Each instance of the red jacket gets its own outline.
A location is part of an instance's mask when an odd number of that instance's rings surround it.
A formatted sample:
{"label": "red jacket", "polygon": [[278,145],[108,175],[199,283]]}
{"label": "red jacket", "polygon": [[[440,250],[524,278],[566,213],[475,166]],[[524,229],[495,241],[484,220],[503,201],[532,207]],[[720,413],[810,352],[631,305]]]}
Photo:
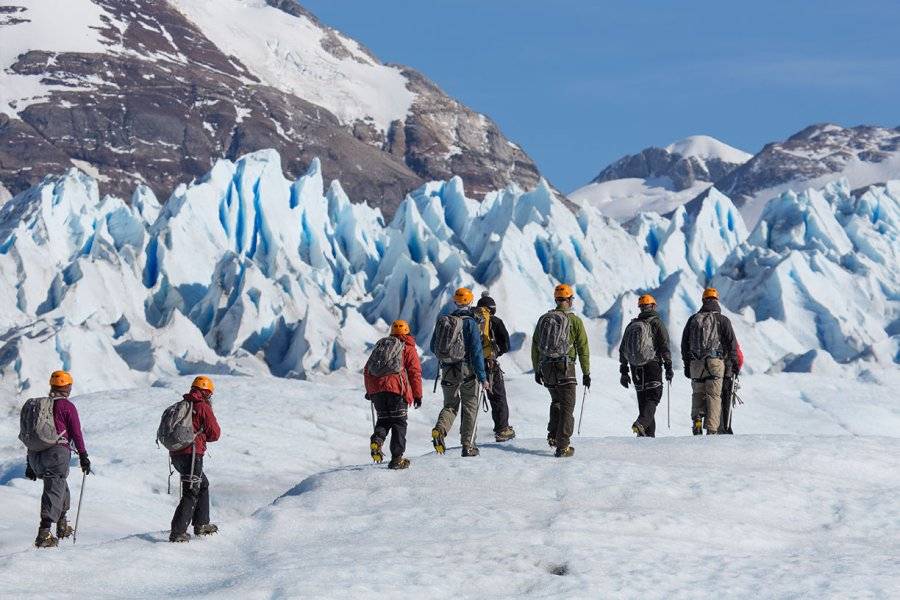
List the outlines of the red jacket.
{"label": "red jacket", "polygon": [[739,372],[743,368],[744,360],[744,356],[739,344],[736,341],[737,355],[737,368]]}
{"label": "red jacket", "polygon": [[[221,431],[210,402],[197,390],[193,390],[189,393],[184,395],[183,399],[193,402],[193,427],[197,434],[195,440],[196,454],[201,457],[205,452],[207,442],[214,442],[219,439]],[[192,454],[192,445],[181,450],[171,452],[172,455]]]}
{"label": "red jacket", "polygon": [[376,377],[369,374],[367,368],[364,372],[366,393],[370,395],[382,392],[388,392],[403,396],[409,405],[413,404],[414,399],[422,399],[422,384],[420,360],[417,351],[415,339],[412,335],[397,335],[399,339],[403,340],[405,344],[403,355],[403,370],[398,374],[393,374],[381,377]]}

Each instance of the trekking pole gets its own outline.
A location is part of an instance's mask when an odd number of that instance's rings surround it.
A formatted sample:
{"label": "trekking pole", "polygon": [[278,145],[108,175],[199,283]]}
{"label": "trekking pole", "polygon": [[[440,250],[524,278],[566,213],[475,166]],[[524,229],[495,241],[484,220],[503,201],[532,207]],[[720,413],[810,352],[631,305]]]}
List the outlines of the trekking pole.
{"label": "trekking pole", "polygon": [[75,526],[73,532],[73,546],[76,542],[77,538],[77,534],[84,491],[87,473],[83,473],[82,485],[79,496],[78,509],[77,507]]}
{"label": "trekking pole", "polygon": [[374,404],[373,402],[370,402],[371,413],[372,419],[372,425],[374,431],[376,424],[376,420]]}
{"label": "trekking pole", "polygon": [[667,382],[667,425],[668,429],[671,429],[671,385],[672,383],[671,380]]}
{"label": "trekking pole", "polygon": [[171,477],[174,471],[172,467],[171,456],[169,454],[168,461],[168,465],[169,469],[167,481],[167,494],[171,496]]}
{"label": "trekking pole", "polygon": [[585,387],[583,397],[581,409],[578,423],[577,434],[580,436],[581,427],[586,399],[588,393],[589,387]]}

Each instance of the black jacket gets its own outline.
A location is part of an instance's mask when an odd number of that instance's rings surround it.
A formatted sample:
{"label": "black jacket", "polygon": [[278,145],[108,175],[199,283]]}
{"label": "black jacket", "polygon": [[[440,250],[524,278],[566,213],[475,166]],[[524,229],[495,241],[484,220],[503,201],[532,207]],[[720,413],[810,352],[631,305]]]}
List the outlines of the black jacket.
{"label": "black jacket", "polygon": [[509,351],[510,347],[510,337],[504,323],[499,317],[491,316],[490,319],[490,331],[495,345],[497,357],[501,356]]}
{"label": "black jacket", "polygon": [[[725,316],[721,314],[721,308],[718,301],[714,299],[703,301],[703,306],[697,313],[710,312],[717,313],[718,330],[724,354],[723,359],[726,363],[726,367],[730,368],[738,363],[737,352],[737,343],[735,334],[730,320]],[[689,332],[696,313],[688,321],[683,331],[681,346],[681,353],[682,359],[685,365],[689,365],[691,360],[690,351],[690,337]]]}
{"label": "black jacket", "polygon": [[[669,336],[666,328],[659,314],[656,310],[644,310],[632,321],[648,321],[653,335],[653,343],[657,356],[657,360],[669,368],[671,365],[671,354],[669,346]],[[629,373],[629,365],[620,344],[619,360],[620,358],[620,373]]]}

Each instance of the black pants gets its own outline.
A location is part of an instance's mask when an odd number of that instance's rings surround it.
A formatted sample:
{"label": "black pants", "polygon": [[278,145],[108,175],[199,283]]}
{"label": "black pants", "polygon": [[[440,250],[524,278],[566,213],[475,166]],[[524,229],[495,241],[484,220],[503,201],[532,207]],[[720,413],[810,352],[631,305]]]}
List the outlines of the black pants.
{"label": "black pants", "polygon": [[733,408],[731,398],[734,380],[734,377],[723,376],[722,393],[722,412],[718,432],[720,434],[734,434],[730,425],[731,415]]}
{"label": "black pants", "polygon": [[382,443],[386,440],[389,432],[391,433],[390,449],[392,458],[399,458],[403,456],[406,446],[407,419],[408,405],[406,401],[402,396],[388,392],[373,394],[372,399],[377,415],[377,419],[371,441]]}
{"label": "black pants", "polygon": [[179,454],[171,457],[172,463],[176,470],[181,474],[182,488],[182,496],[171,523],[171,533],[185,533],[192,523],[195,529],[210,522],[209,511],[209,482],[203,470],[203,455],[197,455],[194,464],[194,481],[191,480],[191,454]]}
{"label": "black pants", "polygon": [[571,437],[574,432],[574,414],[576,403],[576,384],[548,387],[551,397],[551,402],[548,426],[548,436],[556,438],[556,448],[565,448],[569,446]]}
{"label": "black pants", "polygon": [[488,392],[488,399],[490,403],[492,418],[494,425],[494,432],[499,433],[509,427],[509,411],[503,375],[503,372],[496,361],[491,360],[489,369],[487,373],[490,384],[490,392]]}
{"label": "black pants", "polygon": [[636,420],[644,429],[647,437],[655,437],[655,413],[663,392],[663,379],[662,366],[657,362],[651,362],[641,366],[631,366],[632,379],[637,395],[639,414]]}

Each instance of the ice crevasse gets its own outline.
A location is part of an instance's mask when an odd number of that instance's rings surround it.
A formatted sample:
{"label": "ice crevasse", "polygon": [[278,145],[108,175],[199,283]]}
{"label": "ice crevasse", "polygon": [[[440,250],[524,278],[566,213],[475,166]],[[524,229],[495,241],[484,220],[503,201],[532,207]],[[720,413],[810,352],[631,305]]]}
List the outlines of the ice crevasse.
{"label": "ice crevasse", "polygon": [[654,293],[676,339],[706,284],[719,286],[754,370],[785,364],[785,358],[818,349],[838,363],[897,362],[898,314],[897,236],[900,183],[872,188],[855,198],[844,183],[773,199],[756,228],[748,234],[737,208],[717,190],[668,216],[644,214],[623,226],[588,208],[573,214],[544,182],[529,192],[512,187],[489,194],[481,203],[466,197],[461,179],[429,183],[410,193],[387,225],[379,211],[363,203],[352,203],[336,180],[326,186],[318,159],[296,182],[285,179],[277,152],[265,149],[232,161],[219,160],[205,177],[175,190],[162,207],[147,187],[138,187],[129,202],[100,194],[96,180],[75,169],[45,180],[0,208],[0,298],[2,305],[0,373],[10,393],[42,384],[48,370],[61,366],[79,371],[84,391],[151,383],[161,377],[195,372],[273,375],[302,378],[339,369],[360,369],[372,344],[395,318],[408,319],[421,346],[427,347],[433,323],[459,285],[490,291],[513,335],[514,350],[507,368],[527,370],[529,336],[536,318],[552,304],[552,287],[559,281],[574,283],[595,354],[613,354],[640,292]]}

